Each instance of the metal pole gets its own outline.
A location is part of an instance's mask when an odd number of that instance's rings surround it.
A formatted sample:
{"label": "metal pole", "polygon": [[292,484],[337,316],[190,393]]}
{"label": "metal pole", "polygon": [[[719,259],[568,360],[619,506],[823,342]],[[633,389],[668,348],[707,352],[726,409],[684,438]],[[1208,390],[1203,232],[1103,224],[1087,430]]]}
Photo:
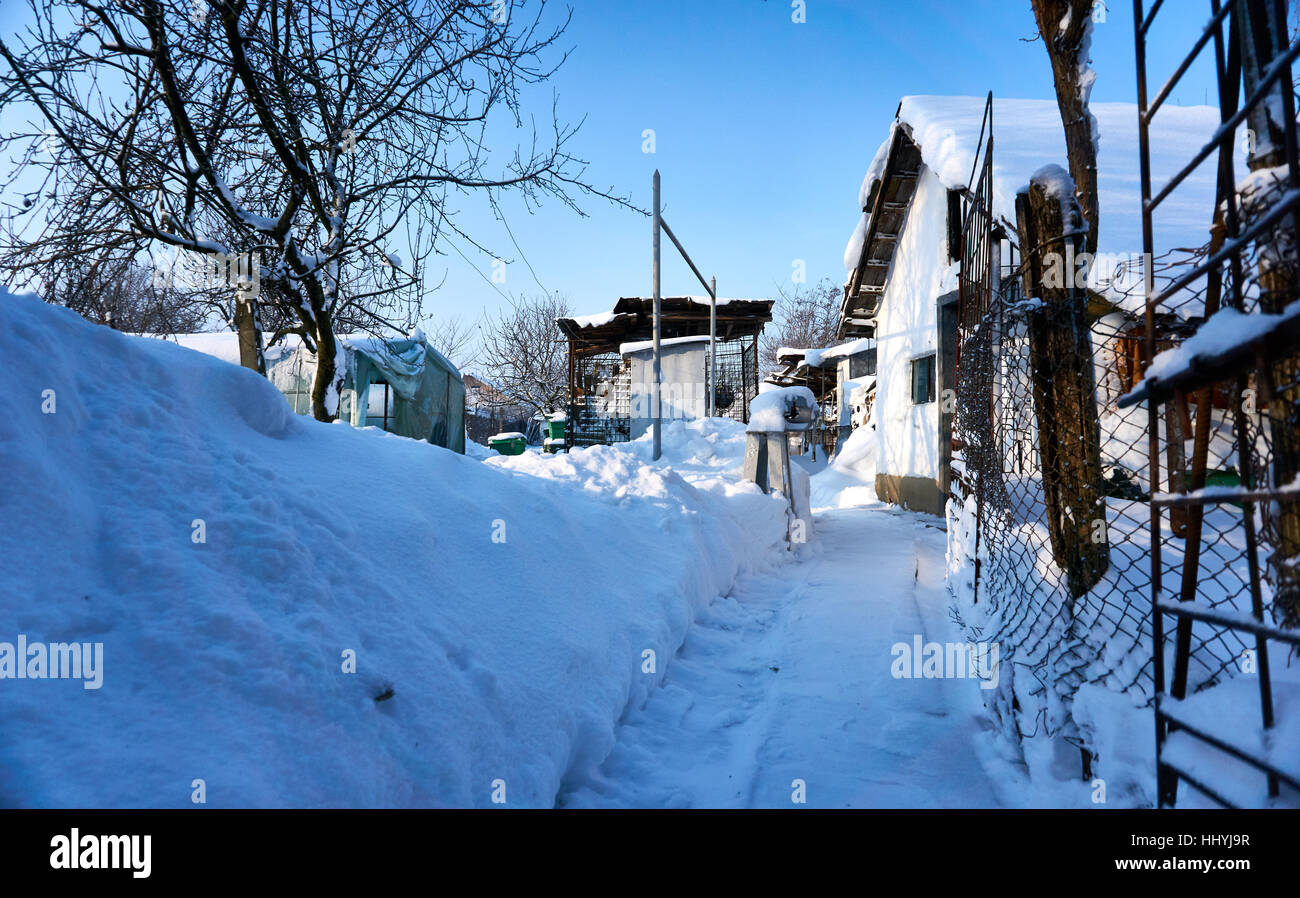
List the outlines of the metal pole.
{"label": "metal pole", "polygon": [[653,434],[653,459],[658,460],[661,456],[661,329],[660,264],[660,233],[661,229],[660,204],[660,174],[656,168],[653,178],[653,251],[652,274],[653,306],[653,376],[652,399],[654,407]]}
{"label": "metal pole", "polygon": [[710,329],[708,387],[706,407],[708,416],[713,416],[715,412],[716,368],[716,353],[715,349],[716,335],[716,278],[710,278]]}
{"label": "metal pole", "polygon": [[709,285],[705,282],[703,277],[698,268],[675,235],[666,219],[661,216],[660,221],[662,230],[668,236],[680,253],[704,289],[709,290]]}

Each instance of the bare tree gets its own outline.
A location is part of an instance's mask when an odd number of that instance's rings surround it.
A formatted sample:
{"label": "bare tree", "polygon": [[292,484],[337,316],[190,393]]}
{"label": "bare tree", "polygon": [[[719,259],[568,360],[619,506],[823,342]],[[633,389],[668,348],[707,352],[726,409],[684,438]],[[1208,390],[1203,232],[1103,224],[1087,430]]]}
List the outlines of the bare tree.
{"label": "bare tree", "polygon": [[487,378],[499,393],[504,403],[522,406],[536,413],[548,413],[564,407],[567,399],[568,376],[567,347],[556,325],[556,319],[570,316],[567,299],[555,294],[543,294],[534,297],[512,299],[508,306],[485,324],[483,330],[483,365]]}
{"label": "bare tree", "polygon": [[155,284],[152,270],[129,260],[112,259],[105,261],[87,259],[76,265],[62,266],[59,277],[48,279],[44,291],[46,301],[69,308],[91,321],[130,333],[151,333],[169,336],[201,330],[206,318],[204,309],[194,303],[191,297],[165,284]]}
{"label": "bare tree", "polygon": [[1058,106],[1064,129],[1070,173],[1076,185],[1076,195],[1089,228],[1085,238],[1085,252],[1096,254],[1099,229],[1099,204],[1098,200],[1095,120],[1087,105],[1095,73],[1088,67],[1094,10],[1094,0],[1031,0],[1040,36],[1047,50],[1053,73]]}
{"label": "bare tree", "polygon": [[425,336],[429,343],[464,373],[470,371],[478,362],[481,352],[480,339],[480,325],[459,315],[452,315],[435,320],[425,328]]}
{"label": "bare tree", "polygon": [[802,349],[830,347],[838,342],[837,334],[843,289],[827,277],[810,287],[796,286],[792,291],[778,285],[778,295],[774,308],[773,327],[765,328],[760,347],[760,360],[764,370],[772,370],[778,367],[777,352],[782,346]]}
{"label": "bare tree", "polygon": [[529,420],[534,414],[533,410],[515,404],[500,394],[495,387],[472,374],[466,374],[466,423],[468,438],[485,445],[491,436],[497,433],[515,431],[527,434],[529,430]]}
{"label": "bare tree", "polygon": [[17,164],[9,186],[29,185],[5,227],[0,266],[16,277],[73,263],[83,252],[126,259],[165,252],[202,257],[240,332],[245,364],[261,368],[261,306],[269,304],[280,314],[280,333],[295,332],[318,357],[311,398],[314,417],[328,421],[327,395],[336,373],[336,331],[406,332],[414,321],[425,262],[444,240],[460,240],[486,251],[455,225],[450,194],[482,194],[493,204],[501,191],[519,191],[529,205],[551,196],[580,213],[576,198],[593,195],[624,202],[583,182],[584,163],[567,150],[574,131],[556,119],[498,162],[484,139],[499,110],[521,126],[520,91],[549,77],[556,67],[545,62],[568,22],[545,26],[545,0],[530,14],[515,0],[28,0],[33,23],[11,47],[0,41],[7,72],[0,73],[0,103],[23,101],[35,112],[30,130],[0,137]]}

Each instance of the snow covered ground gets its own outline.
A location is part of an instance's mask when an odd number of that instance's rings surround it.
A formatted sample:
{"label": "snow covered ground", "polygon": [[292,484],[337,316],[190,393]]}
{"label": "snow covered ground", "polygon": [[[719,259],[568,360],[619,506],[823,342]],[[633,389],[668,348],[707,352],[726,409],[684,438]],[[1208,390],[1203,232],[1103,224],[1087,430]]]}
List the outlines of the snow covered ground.
{"label": "snow covered ground", "polygon": [[1087,805],[1088,790],[1067,765],[1032,782],[1015,749],[995,734],[982,705],[980,684],[969,678],[895,677],[899,645],[963,644],[963,636],[949,616],[950,595],[945,583],[946,536],[941,519],[877,503],[870,484],[874,476],[871,434],[860,429],[828,466],[819,462],[812,480],[816,541],[799,563],[740,578],[731,591],[706,609],[671,664],[664,684],[623,719],[614,750],[604,764],[568,778],[558,803],[565,807],[884,807],[1054,807]]}
{"label": "snow covered ground", "polygon": [[[730,594],[712,604],[690,632],[662,687],[624,721],[613,755],[593,775],[568,783],[560,804],[573,807],[793,807],[801,780],[808,807],[996,807],[1015,799],[1001,794],[981,763],[981,754],[989,751],[976,684],[959,679],[896,679],[891,676],[892,646],[921,635],[924,642],[959,640],[946,617],[947,594],[943,584],[945,539],[939,519],[880,507],[825,510],[816,516],[817,543],[809,559],[764,575],[742,577]],[[872,559],[870,581],[865,583],[860,559],[869,545]]]}
{"label": "snow covered ground", "polygon": [[[0,712],[11,735],[0,740],[0,806],[292,806],[942,806],[1081,805],[1086,789],[1068,771],[1030,784],[1023,761],[992,732],[973,678],[900,677],[899,647],[961,644],[949,614],[943,520],[883,506],[874,497],[874,440],[861,429],[832,462],[802,460],[817,510],[810,543],[787,549],[784,502],[740,481],[746,433],[727,419],[666,424],[663,460],[651,463],[649,440],[553,455],[500,456],[473,444],[467,456],[367,428],[323,424],[290,414],[282,394],[252,372],[170,343],[123,335],[27,297],[0,296],[0,350],[17,380],[0,407],[0,558]],[[96,660],[95,675],[54,677],[48,663],[14,652],[18,644],[78,643]]]}
{"label": "snow covered ground", "polygon": [[[386,433],[295,417],[276,388],[251,372],[170,343],[120,334],[28,297],[0,296],[0,353],[16,379],[0,401],[0,558],[0,674],[12,677],[17,643],[80,643],[98,652],[98,689],[75,678],[0,678],[0,806],[189,806],[201,794],[209,806],[473,806],[550,807],[568,773],[600,762],[610,751],[618,718],[656,688],[696,615],[744,574],[787,562],[783,504],[736,479],[744,433],[728,422],[677,424],[666,432],[667,464],[650,465],[645,445],[480,460]],[[662,659],[653,675],[641,672],[647,651]],[[46,666],[24,657],[24,672],[48,673]]]}

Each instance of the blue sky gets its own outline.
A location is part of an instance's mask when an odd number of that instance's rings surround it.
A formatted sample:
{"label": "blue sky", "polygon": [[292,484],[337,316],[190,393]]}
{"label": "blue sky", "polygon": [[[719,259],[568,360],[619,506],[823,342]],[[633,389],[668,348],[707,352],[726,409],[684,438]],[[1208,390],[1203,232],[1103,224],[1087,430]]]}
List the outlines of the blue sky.
{"label": "blue sky", "polygon": [[[858,217],[856,189],[904,94],[966,94],[1053,99],[1048,57],[1041,43],[1021,41],[1036,33],[1029,0],[913,0],[909,2],[806,0],[807,22],[794,24],[790,0],[575,0],[567,40],[572,56],[536,102],[544,115],[555,89],[562,118],[587,118],[575,143],[595,184],[614,186],[648,209],[652,171],[661,170],[666,217],[706,276],[716,275],[723,296],[774,296],[778,285],[789,284],[794,260],[804,260],[809,284],[826,275],[841,283],[843,247]],[[604,311],[621,295],[650,295],[650,224],[636,214],[588,201],[585,220],[552,202],[532,215],[505,203],[511,229],[537,280],[493,219],[466,200],[461,216],[508,258],[505,292],[537,292],[541,286],[567,295],[577,313]],[[1095,101],[1134,101],[1136,97],[1131,3],[1113,0],[1094,36]],[[489,281],[491,259],[472,266],[453,254],[445,262],[448,280],[426,305],[430,314],[475,316],[504,302]],[[1151,55],[1152,70],[1170,72],[1209,12],[1209,3],[1176,0],[1162,14]],[[1198,65],[1171,99],[1182,106],[1216,102],[1209,65]],[[664,241],[664,294],[702,293],[690,272]],[[656,153],[642,153],[642,131],[655,130]]]}
{"label": "blue sky", "polygon": [[[843,247],[858,218],[858,185],[904,94],[956,94],[1053,99],[1047,52],[1037,40],[1029,0],[805,0],[806,22],[793,22],[792,0],[574,0],[549,10],[553,20],[572,8],[573,17],[552,61],[566,48],[571,55],[552,80],[526,93],[526,110],[545,128],[555,99],[562,122],[585,121],[571,148],[590,163],[587,179],[649,208],[652,171],[660,169],[666,217],[706,276],[715,275],[723,296],[770,297],[790,282],[795,260],[803,260],[809,284],[825,276],[843,282]],[[503,294],[561,293],[579,315],[607,310],[619,296],[651,294],[651,231],[648,218],[597,200],[585,199],[586,219],[554,201],[529,211],[508,194],[501,204],[509,234],[482,197],[453,197],[458,225],[507,261],[504,284],[492,284],[493,258],[463,244],[436,260],[426,274],[432,289],[424,305],[426,329],[451,316],[473,321],[505,305]],[[1135,101],[1132,7],[1126,0],[1111,0],[1093,35],[1094,101]],[[1209,14],[1209,0],[1167,0],[1149,53],[1154,71],[1170,72]],[[1207,53],[1170,100],[1178,105],[1216,102]],[[704,292],[666,240],[662,288],[665,295]],[[490,148],[505,158],[530,133],[497,123]],[[643,153],[644,130],[654,130],[656,153]]]}

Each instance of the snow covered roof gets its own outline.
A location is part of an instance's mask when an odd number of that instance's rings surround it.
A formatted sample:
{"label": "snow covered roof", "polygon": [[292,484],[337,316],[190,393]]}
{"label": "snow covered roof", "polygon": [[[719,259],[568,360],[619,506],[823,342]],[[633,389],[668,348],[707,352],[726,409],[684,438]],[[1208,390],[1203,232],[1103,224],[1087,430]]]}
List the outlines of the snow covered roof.
{"label": "snow covered roof", "polygon": [[566,320],[573,322],[576,327],[583,328],[598,327],[608,324],[618,316],[613,311],[582,316],[574,316]]}
{"label": "snow covered roof", "polygon": [[874,338],[865,337],[828,347],[816,348],[781,347],[776,350],[776,359],[787,366],[802,366],[821,367],[835,362],[842,358],[875,349]]}
{"label": "snow covered roof", "polygon": [[[556,325],[571,342],[578,353],[586,354],[618,351],[622,344],[650,339],[652,335],[653,299],[648,297],[621,297],[610,312],[591,315],[557,318]],[[771,318],[773,299],[719,298],[716,310],[717,334],[720,341],[756,336]],[[710,315],[710,298],[695,296],[661,297],[662,339],[707,335]]]}
{"label": "snow covered roof", "polygon": [[[236,365],[241,364],[238,333],[230,331],[204,333],[180,334],[170,336],[151,334],[138,335],[168,340],[182,346]],[[301,343],[297,336],[288,335],[266,352],[269,361],[282,355],[295,351]]]}
{"label": "snow covered roof", "polygon": [[[856,196],[857,207],[864,208],[885,171],[894,134],[901,126],[920,153],[921,160],[948,189],[966,188],[973,171],[987,97],[904,96],[885,140],[873,158]],[[1137,106],[1125,103],[1091,103],[1098,129],[1099,254],[1135,258],[1142,253]],[[1031,175],[1048,163],[1066,164],[1067,158],[1063,130],[1056,101],[993,98],[993,198],[995,215],[1015,224],[1014,196],[1028,185]],[[1212,156],[1157,209],[1154,222],[1155,254],[1176,248],[1205,244],[1215,199],[1215,161]],[[1194,150],[1208,143],[1219,125],[1219,110],[1208,106],[1179,107],[1166,105],[1152,123],[1150,147],[1153,184],[1158,188],[1181,167]],[[863,210],[844,252],[847,270],[858,266],[870,216]]]}
{"label": "snow covered roof", "polygon": [[[557,319],[557,323],[565,322],[577,328],[595,328],[609,324],[622,315],[638,315],[653,302],[653,297],[621,297],[612,311]],[[693,306],[706,313],[710,306],[710,298],[706,296],[680,296],[676,297],[661,297],[661,311],[665,311],[671,306]],[[737,298],[719,297],[716,301],[716,307],[739,305],[762,305],[770,309],[774,301],[760,298]]]}
{"label": "snow covered roof", "polygon": [[[710,338],[707,334],[699,336],[688,336],[665,339],[660,340],[661,347],[673,346],[694,343],[708,343]],[[653,340],[622,343],[619,348],[619,354],[626,355],[653,349]]]}
{"label": "snow covered roof", "polygon": [[[1098,121],[1098,185],[1101,225],[1098,251],[1141,253],[1137,106],[1129,103],[1091,103],[1089,108]],[[995,213],[1014,223],[1015,193],[1027,186],[1031,175],[1046,163],[1066,163],[1066,149],[1057,101],[993,98],[994,145],[993,178]],[[907,125],[924,161],[947,188],[965,188],[972,172],[986,101],[983,97],[907,96],[900,103],[897,121]],[[1157,186],[1177,172],[1194,150],[1208,142],[1219,126],[1219,110],[1209,106],[1165,106],[1152,123],[1150,145],[1153,182]],[[1177,246],[1198,246],[1206,241],[1215,192],[1215,166],[1212,158],[1188,179],[1187,186],[1169,197],[1156,212],[1157,252]],[[879,179],[885,163],[888,139],[877,154],[858,192],[858,208],[864,206],[873,181]]]}
{"label": "snow covered roof", "polygon": [[873,338],[864,337],[824,349],[812,349],[808,350],[805,357],[808,364],[814,367],[822,367],[828,363],[832,363],[842,358],[854,355],[874,349],[876,344]]}
{"label": "snow covered roof", "polygon": [[[241,364],[238,334],[230,331],[171,335],[143,334],[137,336],[169,340],[185,347],[236,365]],[[412,338],[397,337],[388,339],[362,334],[350,335],[339,335],[338,340],[345,350],[363,353],[373,358],[382,359],[392,354],[392,348],[406,345]],[[298,336],[290,334],[283,337],[275,345],[265,350],[267,361],[272,362],[296,352],[303,344]],[[421,331],[417,342],[423,342],[427,353],[444,369],[459,374],[459,369],[425,340]]]}

